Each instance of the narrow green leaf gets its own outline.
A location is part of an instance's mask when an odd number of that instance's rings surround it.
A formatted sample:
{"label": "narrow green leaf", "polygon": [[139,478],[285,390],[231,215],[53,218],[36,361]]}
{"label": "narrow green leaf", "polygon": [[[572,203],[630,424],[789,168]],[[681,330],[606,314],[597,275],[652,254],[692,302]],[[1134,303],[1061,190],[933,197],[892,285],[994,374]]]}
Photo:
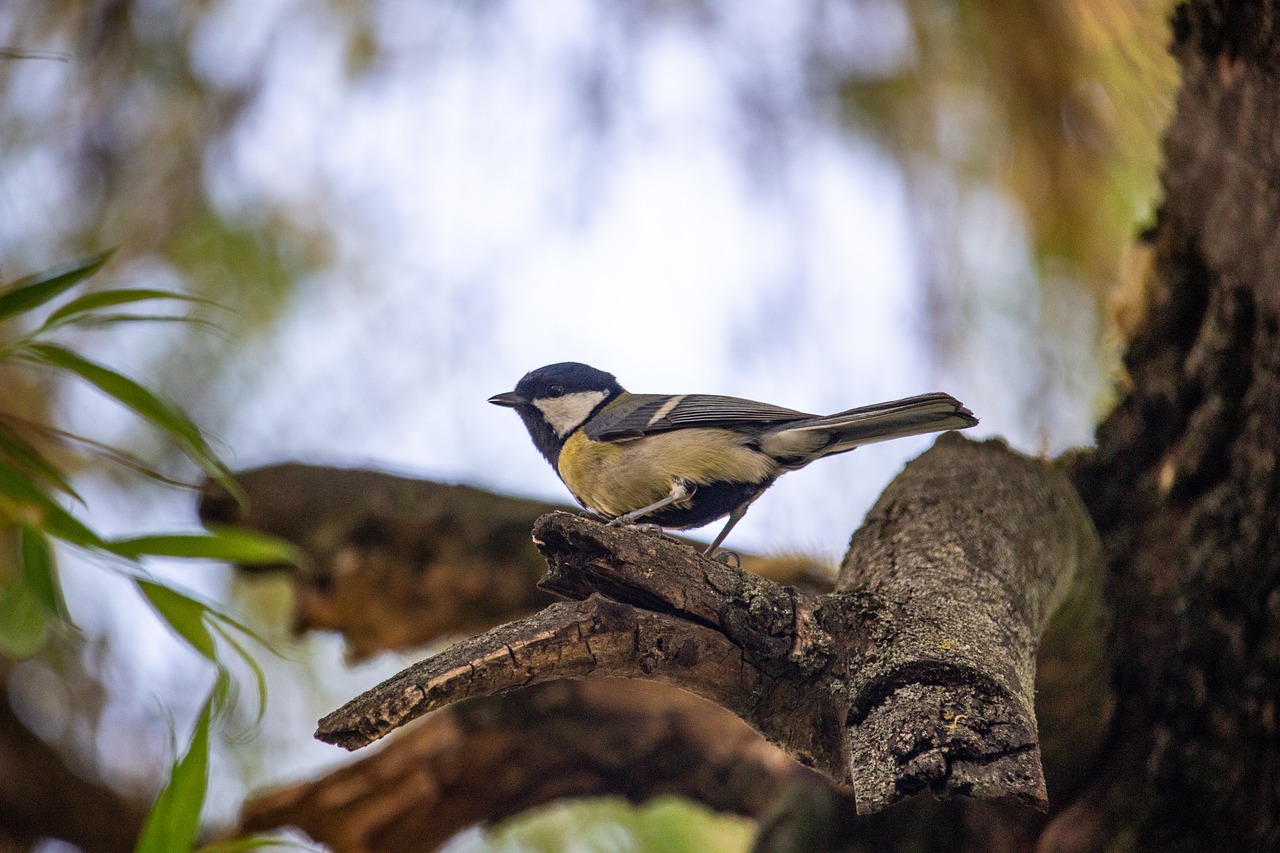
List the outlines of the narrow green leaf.
{"label": "narrow green leaf", "polygon": [[[200,485],[176,480],[165,476],[154,470],[139,458],[119,449],[87,437],[56,428],[49,425],[16,417],[8,414],[0,414],[0,430],[4,430],[3,421],[23,424],[24,427],[64,446],[82,448],[79,452],[86,452],[130,469],[141,475],[165,484],[185,489],[197,489]],[[71,494],[83,503],[78,494]]]}
{"label": "narrow green leaf", "polygon": [[19,549],[25,577],[37,599],[48,615],[68,623],[69,617],[58,577],[57,568],[51,545],[46,536],[39,531],[25,525],[19,528]]}
{"label": "narrow green leaf", "polygon": [[200,327],[228,338],[232,337],[227,330],[213,322],[198,317],[177,315],[111,313],[113,314],[94,314],[83,318],[74,324],[79,328],[102,327],[127,323],[181,323],[196,327]]}
{"label": "narrow green leaf", "polygon": [[35,362],[70,372],[80,377],[126,406],[161,430],[195,462],[211,476],[235,495],[243,494],[226,467],[216,456],[196,426],[184,412],[161,399],[136,381],[60,346],[44,343],[32,343],[21,349],[17,355]]}
{"label": "narrow green leaf", "polygon": [[[262,647],[279,657],[285,658],[284,654],[277,649],[272,643],[248,626],[225,611],[215,607],[208,607],[216,629],[224,625],[233,628],[243,635],[252,639]],[[240,644],[233,642],[232,645],[238,650],[242,650]],[[245,656],[248,660],[249,656],[246,652]]]}
{"label": "narrow green leaf", "polygon": [[41,455],[38,450],[0,422],[0,458],[6,459],[16,467],[44,481],[83,504],[83,500],[70,484],[63,472]]}
{"label": "narrow green leaf", "polygon": [[77,375],[126,406],[161,429],[177,442],[185,447],[204,448],[204,441],[197,428],[184,413],[159,398],[149,390],[134,380],[63,347],[44,343],[28,345],[23,354],[30,353],[39,362]]}
{"label": "narrow green leaf", "polygon": [[29,658],[42,649],[47,635],[48,617],[36,593],[25,576],[21,574],[0,593],[0,653],[11,659],[18,660]]}
{"label": "narrow green leaf", "polygon": [[205,305],[212,307],[222,307],[211,300],[171,291],[152,289],[112,289],[92,293],[81,296],[60,307],[49,316],[44,324],[46,328],[71,322],[77,322],[79,317],[102,309],[146,301],[161,300],[173,300]]}
{"label": "narrow green leaf", "polygon": [[134,853],[182,853],[193,850],[198,835],[200,814],[204,803],[208,784],[209,738],[214,702],[211,694],[202,708],[186,752],[175,761],[168,780],[160,792],[146,819]]}
{"label": "narrow green leaf", "polygon": [[237,686],[230,672],[220,660],[216,664],[216,680],[211,695],[214,711],[219,712],[235,704],[236,688]]}
{"label": "narrow green leaf", "polygon": [[[280,657],[285,657],[267,639],[213,603],[200,600],[191,594],[151,580],[126,573],[125,575],[139,585],[142,591],[154,605],[160,600],[176,599],[170,606],[182,616],[174,630],[185,637],[184,630],[191,631],[190,643],[206,657],[217,663],[212,654],[208,654],[203,650],[215,648],[206,626],[211,625],[216,629],[227,626],[252,639],[264,648]],[[232,643],[237,650],[242,649],[238,643]],[[204,622],[195,617],[203,617]]]}
{"label": "narrow green leaf", "polygon": [[71,55],[62,52],[39,50],[21,50],[7,47],[0,49],[0,59],[11,60],[45,60],[69,63],[72,59]]}
{"label": "narrow green leaf", "polygon": [[0,459],[0,518],[6,517],[16,524],[26,525],[61,539],[86,548],[108,549],[106,543],[95,533],[48,496],[43,490],[25,475]]}
{"label": "narrow green leaf", "polygon": [[135,582],[144,596],[165,622],[194,649],[208,660],[217,663],[217,655],[215,642],[203,619],[209,611],[206,605],[165,585],[135,577]]}
{"label": "narrow green leaf", "polygon": [[288,541],[247,529],[226,527],[213,529],[208,533],[141,536],[114,541],[109,545],[114,552],[127,557],[160,556],[218,560],[241,565],[303,564],[306,558],[302,551]]}
{"label": "narrow green leaf", "polygon": [[212,629],[218,633],[235,651],[250,669],[254,677],[257,694],[257,712],[252,726],[256,727],[262,721],[266,710],[267,688],[265,672],[257,661],[239,641],[215,618],[212,622]]}
{"label": "narrow green leaf", "polygon": [[0,294],[0,320],[10,317],[42,305],[96,273],[110,258],[114,250],[108,250],[85,260],[25,277],[14,282]]}

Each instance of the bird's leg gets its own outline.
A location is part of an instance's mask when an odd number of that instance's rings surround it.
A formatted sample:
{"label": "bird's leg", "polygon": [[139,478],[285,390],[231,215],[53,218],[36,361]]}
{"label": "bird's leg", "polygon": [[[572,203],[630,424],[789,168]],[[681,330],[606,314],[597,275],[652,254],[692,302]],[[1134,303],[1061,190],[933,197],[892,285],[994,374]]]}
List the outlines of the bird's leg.
{"label": "bird's leg", "polygon": [[662,508],[692,496],[697,488],[682,480],[676,480],[673,484],[671,491],[666,497],[649,505],[617,517],[609,522],[610,526],[632,525],[638,520]]}
{"label": "bird's leg", "polygon": [[726,524],[717,536],[704,552],[705,556],[714,556],[720,545],[724,540],[732,529],[744,516],[752,501],[748,500],[734,509],[729,515]]}

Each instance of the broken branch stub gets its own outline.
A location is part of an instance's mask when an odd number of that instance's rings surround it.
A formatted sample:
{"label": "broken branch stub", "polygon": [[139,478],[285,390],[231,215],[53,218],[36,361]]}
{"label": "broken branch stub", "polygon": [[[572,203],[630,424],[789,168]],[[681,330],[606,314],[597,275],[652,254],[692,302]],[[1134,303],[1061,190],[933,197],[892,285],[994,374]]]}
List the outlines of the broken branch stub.
{"label": "broken branch stub", "polygon": [[1034,709],[1035,660],[1039,641],[1052,614],[1069,592],[1083,563],[1098,560],[1098,537],[1072,485],[1050,464],[1015,453],[1000,441],[972,442],[950,433],[912,463],[886,489],[852,539],[834,595],[854,596],[875,604],[861,610],[867,641],[860,667],[851,668],[849,727],[859,812],[875,811],[918,789],[990,799],[1011,798],[1042,807],[1047,804]]}
{"label": "broken branch stub", "polygon": [[659,680],[703,696],[729,709],[786,752],[856,791],[859,812],[870,813],[917,792],[1046,803],[1031,700],[1036,640],[1070,580],[1090,529],[1067,482],[1047,464],[1029,460],[994,442],[975,444],[957,436],[944,438],[897,477],[854,539],[837,593],[811,596],[710,560],[680,542],[563,513],[544,515],[535,526],[535,540],[551,566],[542,588],[580,601],[552,605],[534,616],[493,629],[405,670],[322,720],[317,737],[352,749],[362,746],[423,713],[463,698],[490,695],[555,679],[611,676]]}

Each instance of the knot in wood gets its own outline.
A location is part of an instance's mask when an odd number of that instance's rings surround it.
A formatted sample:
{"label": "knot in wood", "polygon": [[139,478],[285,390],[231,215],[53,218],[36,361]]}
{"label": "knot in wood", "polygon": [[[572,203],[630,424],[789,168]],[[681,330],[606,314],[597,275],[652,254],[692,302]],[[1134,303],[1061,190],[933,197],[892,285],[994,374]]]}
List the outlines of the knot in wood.
{"label": "knot in wood", "polygon": [[949,771],[948,762],[940,750],[930,749],[907,761],[900,772],[898,785],[903,794],[911,794],[932,786],[946,779]]}

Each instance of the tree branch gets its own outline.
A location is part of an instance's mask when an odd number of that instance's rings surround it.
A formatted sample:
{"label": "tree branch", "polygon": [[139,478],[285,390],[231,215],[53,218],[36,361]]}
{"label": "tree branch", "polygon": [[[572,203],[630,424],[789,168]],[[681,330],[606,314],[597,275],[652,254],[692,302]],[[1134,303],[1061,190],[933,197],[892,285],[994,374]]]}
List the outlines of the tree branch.
{"label": "tree branch", "polygon": [[235,477],[249,498],[248,507],[241,507],[218,483],[206,483],[199,510],[203,521],[240,524],[290,539],[314,558],[308,570],[277,567],[290,573],[295,589],[293,621],[295,631],[332,630],[343,633],[349,659],[356,662],[381,651],[422,645],[444,635],[476,632],[536,610],[553,601],[534,586],[544,566],[528,542],[528,530],[536,518],[556,505],[502,496],[471,487],[404,478],[380,472],[287,463],[240,473]]}
{"label": "tree branch", "polygon": [[[565,797],[615,795],[640,803],[660,794],[683,795],[718,810],[759,818],[766,816],[781,796],[792,792],[832,813],[852,811],[851,796],[832,787],[824,778],[790,760],[730,714],[683,692],[630,680],[600,679],[588,681],[557,681],[481,700],[467,700],[431,714],[382,750],[323,779],[289,787],[251,802],[243,815],[241,831],[252,832],[291,824],[341,853],[407,853],[431,849],[472,824],[498,820]],[[842,822],[825,827],[825,849],[837,849]]]}
{"label": "tree branch", "polygon": [[[289,572],[295,591],[293,620],[295,631],[331,630],[343,633],[349,659],[357,661],[384,650],[420,646],[444,636],[474,633],[539,610],[554,600],[535,586],[546,565],[528,537],[536,518],[563,506],[501,495],[476,488],[400,477],[377,471],[285,463],[238,473],[235,477],[250,500],[246,509],[213,480],[205,483],[199,512],[203,521],[242,525],[289,539],[307,552],[313,563],[307,571],[279,565],[275,570]],[[810,588],[830,589],[831,579],[813,560],[798,558],[764,560],[747,556],[743,565],[752,570]]]}
{"label": "tree branch", "polygon": [[[102,853],[123,853],[134,848],[146,811],[146,804],[127,797],[103,785],[86,780],[74,772],[58,752],[26,727],[11,709],[7,695],[0,694],[0,826],[0,836],[25,847],[43,837],[57,838]],[[7,676],[5,661],[0,660],[0,684]]]}
{"label": "tree branch", "polygon": [[354,749],[417,716],[451,702],[557,679],[622,674],[664,681],[710,696],[802,762],[855,786],[860,813],[876,811],[919,790],[1046,804],[1032,702],[1035,644],[1082,562],[1096,558],[1096,540],[1070,485],[1048,465],[1024,458],[996,442],[978,444],[950,435],[906,468],[873,509],[842,574],[839,593],[807,595],[717,563],[676,542],[557,513],[539,520],[534,535],[552,567],[545,586],[584,601],[552,606],[536,616],[492,630],[406,670],[323,719],[316,736]]}
{"label": "tree branch", "polygon": [[[585,601],[556,603],[534,616],[456,643],[444,652],[413,665],[320,721],[316,737],[351,750],[365,746],[415,718],[463,698],[499,695],[513,689],[533,686],[557,679],[596,676],[642,677],[677,683],[724,705],[739,694],[731,687],[716,680],[728,665],[739,667],[741,654],[723,635],[701,626],[626,605],[595,595]],[[760,678],[748,667],[740,667],[742,680]]]}
{"label": "tree branch", "polygon": [[[985,798],[1007,796],[1046,803],[1034,709],[1036,652],[1048,621],[1073,588],[1077,574],[1096,575],[1100,559],[1096,532],[1070,484],[1047,464],[1012,452],[999,442],[971,443],[956,434],[945,436],[889,485],[852,539],[836,589],[885,603],[865,613],[869,654],[863,667],[851,670],[853,760],[860,770],[853,780],[861,811],[897,801],[904,785],[917,790],[944,784],[947,791]],[[945,725],[920,728],[920,722],[940,719]],[[1105,671],[1094,674],[1105,690]]]}

